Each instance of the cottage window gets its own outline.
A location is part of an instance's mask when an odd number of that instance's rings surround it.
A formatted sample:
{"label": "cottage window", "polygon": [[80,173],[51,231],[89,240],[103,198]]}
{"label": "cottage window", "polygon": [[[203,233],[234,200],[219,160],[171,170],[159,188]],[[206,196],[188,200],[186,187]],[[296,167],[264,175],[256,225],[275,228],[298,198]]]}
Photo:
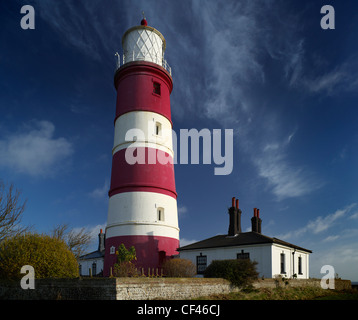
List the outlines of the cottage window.
{"label": "cottage window", "polygon": [[204,257],[200,252],[200,256],[197,256],[196,258],[197,270],[197,274],[203,274],[205,270],[207,267],[207,258],[206,254]]}
{"label": "cottage window", "polygon": [[286,274],[285,267],[285,255],[286,254],[282,253],[280,255],[280,273],[282,274]]}
{"label": "cottage window", "polygon": [[302,257],[298,257],[298,272],[301,276],[303,274],[302,271]]}
{"label": "cottage window", "polygon": [[96,266],[96,264],[95,261],[92,265],[92,274],[94,277],[97,273]]}
{"label": "cottage window", "polygon": [[241,253],[237,253],[237,259],[250,259],[250,255],[247,251],[245,254],[244,250],[241,250]]}

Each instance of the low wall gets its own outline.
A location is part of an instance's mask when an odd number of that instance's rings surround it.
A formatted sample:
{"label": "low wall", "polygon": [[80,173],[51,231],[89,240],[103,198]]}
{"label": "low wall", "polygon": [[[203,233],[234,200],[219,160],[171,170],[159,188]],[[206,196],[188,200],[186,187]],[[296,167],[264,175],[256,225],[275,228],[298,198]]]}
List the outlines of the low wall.
{"label": "low wall", "polygon": [[84,278],[82,279],[35,279],[35,289],[22,289],[20,285],[20,281],[6,281],[0,280],[0,299],[11,300],[116,300],[116,278]]}
{"label": "low wall", "polygon": [[[143,300],[164,299],[173,300],[188,299],[215,294],[223,294],[238,291],[238,289],[231,286],[229,282],[223,279],[195,278],[138,278],[94,278],[72,279],[35,279],[35,289],[21,290],[20,281],[0,281],[0,299],[4,300]],[[281,280],[278,282],[273,279],[266,279],[255,282],[254,287],[259,288],[291,287],[308,286],[320,286],[320,279],[298,280],[289,280],[287,286]],[[351,282],[348,280],[335,280],[335,286],[337,290],[351,288]]]}
{"label": "low wall", "polygon": [[[271,278],[269,279],[259,280],[255,282],[253,286],[256,288],[271,288],[282,287],[280,288],[289,287],[321,287],[321,279],[289,279],[287,280],[287,284],[281,279],[276,280]],[[349,280],[345,280],[335,279],[335,289],[338,290],[350,289],[352,288],[351,281]]]}
{"label": "low wall", "polygon": [[189,299],[205,295],[227,293],[237,290],[231,286],[229,282],[223,279],[183,278],[84,278],[82,279],[39,279],[35,280],[35,289],[22,289],[20,285],[20,281],[0,281],[0,299],[11,300],[106,300],[138,300],[161,299]]}
{"label": "low wall", "polygon": [[188,299],[215,294],[221,294],[233,292],[239,290],[231,285],[229,281],[223,279],[209,278],[158,278],[154,279],[148,278],[117,278],[117,300],[133,300],[166,299],[173,300]]}

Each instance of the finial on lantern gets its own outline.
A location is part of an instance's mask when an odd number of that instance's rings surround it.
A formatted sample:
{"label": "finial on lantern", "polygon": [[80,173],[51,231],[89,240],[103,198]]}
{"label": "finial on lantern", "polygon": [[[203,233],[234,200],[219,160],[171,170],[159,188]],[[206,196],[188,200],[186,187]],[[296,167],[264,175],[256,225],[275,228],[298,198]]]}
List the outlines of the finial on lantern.
{"label": "finial on lantern", "polygon": [[144,11],[142,11],[143,19],[141,21],[141,25],[147,26],[147,21],[145,17]]}

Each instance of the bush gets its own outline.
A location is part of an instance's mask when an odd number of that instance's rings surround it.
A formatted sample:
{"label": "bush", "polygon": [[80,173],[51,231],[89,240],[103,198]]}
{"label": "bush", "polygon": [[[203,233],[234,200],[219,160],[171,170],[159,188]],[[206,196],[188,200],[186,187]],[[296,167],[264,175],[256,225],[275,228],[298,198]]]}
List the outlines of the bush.
{"label": "bush", "polygon": [[124,261],[114,264],[113,273],[114,276],[117,277],[134,277],[139,276],[139,273],[137,269],[133,263],[127,261]]}
{"label": "bush", "polygon": [[242,288],[249,287],[257,278],[258,274],[256,270],[257,262],[253,262],[248,259],[237,259],[235,260],[214,260],[206,269],[204,273],[204,277],[209,278],[223,278],[230,281],[232,285]]}
{"label": "bush", "polygon": [[136,251],[134,246],[133,246],[128,249],[126,249],[125,245],[122,243],[118,248],[116,252],[117,258],[117,263],[114,264],[114,271],[113,269],[114,276],[119,277],[132,277],[140,275],[134,263],[131,262],[136,259]]}
{"label": "bush", "polygon": [[23,235],[19,235],[3,240],[0,244],[0,278],[15,279],[21,278],[25,275],[20,273],[22,266],[29,265],[33,267],[35,272],[35,278],[74,278],[79,276],[79,269],[77,261],[74,255],[63,241],[46,235],[28,233]]}
{"label": "bush", "polygon": [[133,246],[128,249],[126,249],[125,245],[122,243],[118,248],[117,252],[116,250],[117,259],[118,263],[123,262],[130,262],[137,259],[136,256],[136,251],[134,246]]}
{"label": "bush", "polygon": [[163,266],[165,276],[170,277],[193,277],[196,273],[196,269],[195,265],[189,260],[185,259],[174,258],[176,259],[171,259],[166,261]]}

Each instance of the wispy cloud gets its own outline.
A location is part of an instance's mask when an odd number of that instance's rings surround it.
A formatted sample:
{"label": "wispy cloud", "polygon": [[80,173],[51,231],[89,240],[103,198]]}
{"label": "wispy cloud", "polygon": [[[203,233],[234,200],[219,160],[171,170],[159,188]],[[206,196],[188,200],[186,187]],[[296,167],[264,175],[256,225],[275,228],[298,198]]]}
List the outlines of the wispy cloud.
{"label": "wispy cloud", "polygon": [[[125,19],[125,12],[122,7],[122,3],[113,2],[109,5],[105,5],[97,1],[85,3],[71,1],[59,2],[44,2],[42,1],[37,4],[40,12],[39,17],[45,21],[51,28],[63,38],[64,42],[71,46],[79,51],[80,55],[103,63],[114,64],[114,54],[116,50],[111,46],[120,45],[120,35],[118,35],[118,29],[119,20]],[[113,57],[113,61],[108,59],[108,57]]]}
{"label": "wispy cloud", "polygon": [[178,206],[178,215],[181,217],[183,217],[187,212],[188,211],[186,206]]}
{"label": "wispy cloud", "polygon": [[[288,233],[278,236],[278,238],[287,239],[295,238],[300,237],[307,233],[314,234],[319,234],[331,228],[341,219],[348,216],[346,215],[351,212],[351,210],[358,204],[353,203],[341,209],[339,209],[332,213],[325,216],[318,216],[314,221],[309,221],[305,226],[296,230],[290,231]],[[324,240],[329,241],[333,239],[332,237],[336,237],[336,240],[340,235],[336,235],[334,236],[329,236]]]}
{"label": "wispy cloud", "polygon": [[[250,1],[234,2],[224,6],[214,2],[204,3],[197,1],[192,4],[193,11],[201,22],[196,30],[204,39],[202,43],[202,59],[205,63],[205,79],[202,83],[202,91],[206,93],[200,97],[202,102],[202,112],[207,118],[214,119],[224,127],[234,127],[237,136],[239,148],[250,158],[257,169],[258,176],[263,178],[274,195],[280,200],[291,197],[299,197],[305,195],[322,186],[322,182],[314,178],[314,174],[302,165],[292,165],[289,161],[289,151],[288,146],[292,141],[297,130],[297,126],[287,135],[282,126],[284,122],[276,112],[277,108],[272,106],[270,101],[266,99],[262,89],[268,81],[266,66],[267,58],[279,62],[277,72],[281,72],[281,78],[288,80],[288,86],[292,86],[300,80],[304,69],[305,43],[294,27],[294,22],[297,18],[287,13],[283,14],[284,6],[277,6],[272,2],[254,2]],[[224,22],[217,17],[225,17]],[[256,91],[252,91],[252,87],[258,87]]]}
{"label": "wispy cloud", "polygon": [[[314,277],[322,277],[322,274],[320,274],[321,267],[326,264],[333,266],[335,271],[340,277],[342,276],[346,279],[351,279],[354,281],[358,280],[357,269],[351,266],[356,266],[358,262],[358,244],[352,240],[348,243],[342,243],[339,238],[334,239],[334,237],[327,237],[328,241],[325,242],[326,246],[321,248],[315,252],[310,258],[310,275]],[[329,241],[330,238],[333,241]]]}
{"label": "wispy cloud", "polygon": [[70,157],[74,152],[72,144],[64,137],[54,138],[55,128],[54,123],[44,120],[40,121],[36,120],[32,120],[21,128],[17,133],[6,135],[0,142],[0,166],[12,169],[20,173],[24,173],[33,176],[52,176],[57,173],[64,161]]}
{"label": "wispy cloud", "polygon": [[109,186],[110,188],[109,180],[106,179],[103,186],[95,188],[94,190],[89,193],[89,196],[94,199],[99,200],[103,200],[107,201],[108,200],[108,196]]}
{"label": "wispy cloud", "polygon": [[358,219],[358,212],[355,213],[350,216],[350,219]]}
{"label": "wispy cloud", "polygon": [[333,91],[336,87],[343,84],[347,82],[348,78],[348,74],[347,74],[341,70],[335,70],[322,75],[317,76],[315,79],[305,79],[305,84],[310,91],[315,92],[319,92],[326,91],[329,93]]}
{"label": "wispy cloud", "polygon": [[333,236],[329,236],[322,240],[324,242],[330,242],[335,241],[341,237],[338,235],[331,235]]}
{"label": "wispy cloud", "polygon": [[265,152],[260,156],[254,159],[256,167],[257,167],[259,176],[267,180],[269,187],[279,200],[292,197],[298,197],[309,193],[321,185],[309,178],[308,179],[308,174],[304,172],[302,168],[293,166],[286,162],[285,155],[282,153],[276,153],[272,152]]}
{"label": "wispy cloud", "polygon": [[310,170],[301,165],[294,165],[289,162],[288,151],[297,130],[296,127],[292,132],[288,134],[281,139],[272,139],[270,142],[267,137],[263,139],[263,143],[256,145],[254,154],[252,155],[253,159],[253,163],[256,167],[258,171],[258,175],[262,178],[266,180],[268,187],[277,198],[277,200],[281,200],[287,198],[303,196],[321,187],[323,184]]}
{"label": "wispy cloud", "polygon": [[[247,101],[249,97],[245,90],[247,85],[257,82],[264,82],[265,76],[259,57],[259,42],[262,35],[260,28],[257,23],[258,15],[254,12],[261,11],[260,6],[247,1],[239,2],[231,2],[223,6],[217,2],[204,3],[196,0],[192,5],[193,10],[200,21],[200,28],[196,29],[201,35],[203,39],[201,50],[203,65],[206,75],[205,79],[202,83],[205,87],[204,104],[204,113],[208,118],[216,119],[224,126],[235,124],[235,119],[238,114],[247,112]],[[220,17],[225,17],[223,22]]]}

